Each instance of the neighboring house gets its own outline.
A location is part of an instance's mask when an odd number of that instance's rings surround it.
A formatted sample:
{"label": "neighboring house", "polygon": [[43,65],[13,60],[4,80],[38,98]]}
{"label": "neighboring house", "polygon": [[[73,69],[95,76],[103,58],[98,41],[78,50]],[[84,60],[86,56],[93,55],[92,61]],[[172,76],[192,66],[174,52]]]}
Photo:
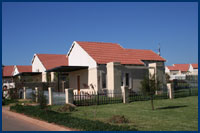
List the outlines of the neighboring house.
{"label": "neighboring house", "polygon": [[55,78],[55,73],[51,72],[52,73],[47,73],[46,70],[56,67],[60,66],[64,66],[68,65],[68,59],[66,55],[52,54],[34,54],[32,61],[32,72],[41,72],[42,74],[42,82],[47,82],[47,80],[54,81],[56,77]]}
{"label": "neighboring house", "polygon": [[[89,92],[90,91],[101,92],[105,90],[111,91],[115,91],[120,92],[122,86],[126,86],[136,92],[139,91],[140,83],[148,73],[155,73],[159,80],[163,89],[166,87],[165,72],[165,67],[164,63],[166,60],[157,54],[150,50],[126,49],[116,43],[87,42],[74,41],[67,55],[68,59],[68,64],[64,65],[60,65],[60,67],[55,67],[51,69],[47,69],[48,72],[59,71],[68,71],[69,75],[69,87],[75,89],[79,94],[81,90]],[[37,57],[37,61],[41,57]],[[41,60],[36,62],[42,62]],[[35,54],[34,58],[37,56]]]}
{"label": "neighboring house", "polygon": [[20,73],[27,72],[32,72],[32,66],[19,65],[15,65],[14,68],[13,72],[13,76],[14,76]]}
{"label": "neighboring house", "polygon": [[33,73],[32,70],[32,66],[30,65],[15,65],[14,67],[13,74],[15,83],[16,82],[30,82],[42,80],[40,78],[40,76],[36,76],[40,74],[36,73]]}
{"label": "neighboring house", "polygon": [[189,69],[190,74],[193,75],[198,75],[198,64],[190,64]]}
{"label": "neighboring house", "polygon": [[3,87],[6,87],[8,89],[16,87],[15,86],[14,82],[13,81],[13,75],[14,65],[10,66],[4,66],[3,69],[3,78],[2,76],[3,83]]}
{"label": "neighboring house", "polygon": [[196,75],[194,74],[198,75],[198,64],[173,64],[173,66],[166,66],[165,71],[166,73],[170,75],[170,80],[177,79],[186,79],[186,75],[192,75],[190,74]]}

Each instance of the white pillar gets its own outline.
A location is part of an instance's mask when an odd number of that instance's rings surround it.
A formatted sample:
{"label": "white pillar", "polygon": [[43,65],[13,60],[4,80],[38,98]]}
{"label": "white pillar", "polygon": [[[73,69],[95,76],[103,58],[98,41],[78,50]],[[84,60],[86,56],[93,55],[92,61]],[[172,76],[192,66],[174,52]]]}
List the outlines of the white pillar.
{"label": "white pillar", "polygon": [[126,86],[122,86],[122,93],[123,99],[123,103],[129,103],[129,91],[127,86],[125,87]]}
{"label": "white pillar", "polygon": [[73,97],[74,99],[73,89],[65,89],[65,94],[66,104],[73,104]]}
{"label": "white pillar", "polygon": [[36,99],[36,104],[38,101],[38,87],[35,87],[35,91]]}
{"label": "white pillar", "polygon": [[52,105],[53,104],[53,100],[52,91],[51,87],[48,87],[49,99],[49,105]]}
{"label": "white pillar", "polygon": [[108,79],[107,83],[107,87],[109,91],[115,93],[113,92],[118,92],[118,94],[121,90],[121,73],[120,69],[121,65],[119,62],[111,62],[107,63],[107,79]]}
{"label": "white pillar", "polygon": [[24,99],[26,99],[26,87],[23,87],[24,93]]}
{"label": "white pillar", "polygon": [[170,100],[171,99],[175,98],[174,97],[174,89],[171,83],[167,83],[167,87]]}

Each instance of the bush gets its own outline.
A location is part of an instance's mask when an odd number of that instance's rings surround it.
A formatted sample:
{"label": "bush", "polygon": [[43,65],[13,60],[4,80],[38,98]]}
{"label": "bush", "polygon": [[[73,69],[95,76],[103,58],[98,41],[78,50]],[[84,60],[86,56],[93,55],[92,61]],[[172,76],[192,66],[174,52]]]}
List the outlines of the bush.
{"label": "bush", "polygon": [[42,90],[41,89],[38,93],[38,101],[41,109],[45,109],[47,106],[47,100],[45,94],[44,96],[44,91]]}
{"label": "bush", "polygon": [[65,105],[58,108],[57,111],[60,112],[70,112],[75,111],[75,106],[69,104],[65,104]]}
{"label": "bush", "polygon": [[129,123],[129,120],[127,118],[126,119],[124,115],[120,116],[122,115],[113,115],[109,120],[109,122],[114,123],[122,124],[123,123]]}

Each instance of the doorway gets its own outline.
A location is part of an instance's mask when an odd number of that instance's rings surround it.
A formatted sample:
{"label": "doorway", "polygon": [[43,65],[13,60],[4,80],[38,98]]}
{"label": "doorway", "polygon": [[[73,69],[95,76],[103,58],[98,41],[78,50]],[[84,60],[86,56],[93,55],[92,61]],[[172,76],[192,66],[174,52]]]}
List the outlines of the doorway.
{"label": "doorway", "polygon": [[77,78],[77,83],[78,95],[80,95],[80,75],[78,75]]}

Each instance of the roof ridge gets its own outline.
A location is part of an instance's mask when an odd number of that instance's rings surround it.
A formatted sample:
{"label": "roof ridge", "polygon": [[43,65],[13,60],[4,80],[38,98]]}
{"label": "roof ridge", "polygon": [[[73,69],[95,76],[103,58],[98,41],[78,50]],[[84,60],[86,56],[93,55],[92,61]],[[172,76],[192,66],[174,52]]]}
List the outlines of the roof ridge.
{"label": "roof ridge", "polygon": [[129,48],[125,48],[125,50],[141,50],[152,51],[151,49],[135,49]]}
{"label": "roof ridge", "polygon": [[[78,42],[82,42],[95,43],[114,43],[112,42],[104,42],[92,41],[75,41]],[[113,44],[118,44],[116,43],[115,43]]]}
{"label": "roof ridge", "polygon": [[36,53],[36,55],[67,55],[65,54],[40,54]]}

